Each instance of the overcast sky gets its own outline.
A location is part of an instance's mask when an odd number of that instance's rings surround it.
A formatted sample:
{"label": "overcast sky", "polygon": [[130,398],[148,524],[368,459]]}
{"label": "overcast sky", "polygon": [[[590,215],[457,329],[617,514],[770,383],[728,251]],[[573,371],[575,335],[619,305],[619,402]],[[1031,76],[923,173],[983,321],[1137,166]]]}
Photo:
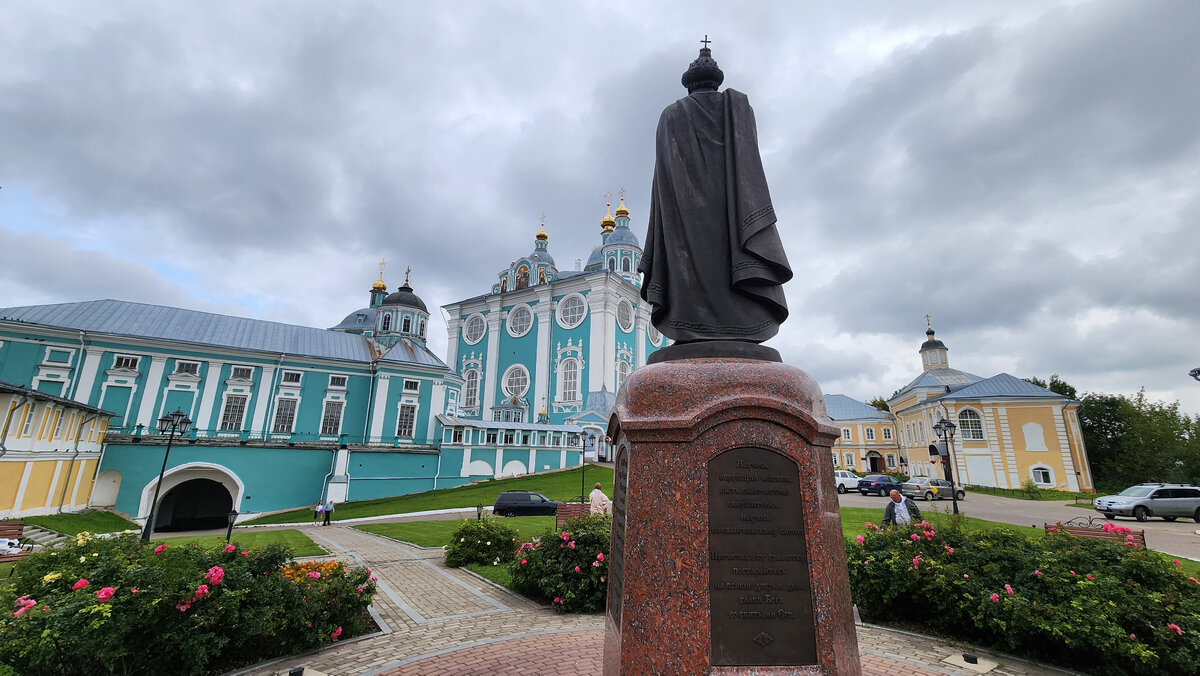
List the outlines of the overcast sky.
{"label": "overcast sky", "polygon": [[[0,307],[109,298],[161,304],[324,327],[365,304],[382,256],[390,289],[412,268],[412,287],[432,307],[486,292],[509,261],[531,251],[541,212],[559,269],[571,269],[598,241],[605,193],[625,188],[634,232],[644,239],[658,113],[685,92],[678,81],[706,33],[729,86],[750,96],[780,230],[796,276],[786,287],[791,316],[771,345],[816,377],[825,391],[864,399],[889,394],[918,375],[926,312],[950,350],[951,366],[983,376],[1059,374],[1082,392],[1147,393],[1200,413],[1200,384],[1187,376],[1200,356],[1200,2],[859,2],[531,2],[0,2]],[[445,322],[435,308],[430,347],[445,355]]]}

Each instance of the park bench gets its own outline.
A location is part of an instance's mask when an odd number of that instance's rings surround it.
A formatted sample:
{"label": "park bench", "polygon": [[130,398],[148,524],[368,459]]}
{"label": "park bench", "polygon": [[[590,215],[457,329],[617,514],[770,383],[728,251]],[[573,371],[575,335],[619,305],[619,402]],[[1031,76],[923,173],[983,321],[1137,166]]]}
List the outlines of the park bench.
{"label": "park bench", "polygon": [[1056,532],[1064,532],[1076,537],[1094,539],[1107,540],[1120,543],[1133,542],[1135,547],[1146,548],[1145,530],[1130,530],[1126,532],[1119,532],[1104,529],[1108,521],[1094,517],[1077,517],[1066,522],[1050,523],[1044,523],[1044,529],[1047,536]]}
{"label": "park bench", "polygon": [[561,502],[557,505],[556,512],[556,529],[562,530],[565,521],[582,516],[587,516],[590,512],[590,502],[574,503]]}
{"label": "park bench", "polygon": [[[20,542],[21,552],[10,554],[0,554],[0,562],[6,562],[15,561],[24,558],[31,551],[33,547],[32,543],[25,542],[23,537],[24,525],[23,520],[16,520],[12,521],[4,521],[0,522],[0,539],[15,539]],[[10,576],[12,571],[10,568]]]}

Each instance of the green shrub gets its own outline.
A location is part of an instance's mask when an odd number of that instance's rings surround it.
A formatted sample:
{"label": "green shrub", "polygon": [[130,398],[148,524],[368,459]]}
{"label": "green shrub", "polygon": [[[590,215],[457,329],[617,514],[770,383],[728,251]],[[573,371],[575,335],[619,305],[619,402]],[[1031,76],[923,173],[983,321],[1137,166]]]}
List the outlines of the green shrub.
{"label": "green shrub", "polygon": [[608,558],[612,521],[609,515],[581,517],[565,521],[563,531],[546,533],[535,542],[521,544],[511,568],[513,587],[526,595],[548,601],[560,612],[584,613],[601,611],[605,608],[607,592]]}
{"label": "green shrub", "polygon": [[205,548],[195,545],[143,545],[133,533],[103,540],[81,533],[73,543],[29,556],[14,569],[13,583],[0,592],[0,662],[27,674],[104,674],[217,673],[274,657],[312,649],[366,631],[370,627],[366,609],[375,588],[369,569],[347,570],[341,563],[288,565],[289,551],[278,545],[243,551],[234,546]]}
{"label": "green shrub", "polygon": [[1200,585],[1158,554],[1112,542],[1072,537],[1064,532],[1041,538],[1006,529],[967,533],[961,519],[951,519],[949,526],[936,530],[926,522],[911,528],[868,529],[861,542],[850,540],[846,546],[853,598],[864,618],[915,623],[952,636],[1096,674],[1196,673],[1200,668]]}
{"label": "green shrub", "polygon": [[499,518],[484,518],[473,520],[466,520],[456,529],[446,550],[445,560],[446,566],[459,567],[472,563],[495,565],[512,561],[518,540],[518,532]]}

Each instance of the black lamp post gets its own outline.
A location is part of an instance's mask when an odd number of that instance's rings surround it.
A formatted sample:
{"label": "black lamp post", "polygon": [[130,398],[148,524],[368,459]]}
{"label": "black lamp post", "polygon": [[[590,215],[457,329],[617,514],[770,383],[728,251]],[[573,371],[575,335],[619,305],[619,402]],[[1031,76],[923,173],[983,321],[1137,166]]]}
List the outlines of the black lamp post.
{"label": "black lamp post", "polygon": [[146,523],[142,530],[141,539],[142,543],[148,543],[155,524],[160,491],[173,439],[177,436],[181,436],[187,433],[193,423],[181,409],[177,410],[158,419],[157,425],[160,432],[167,435],[167,444],[161,469],[155,489],[154,497]]}
{"label": "black lamp post", "polygon": [[953,460],[953,440],[957,427],[955,424],[943,417],[933,426],[939,438],[945,441],[947,445],[947,461],[950,473],[949,479],[951,486],[953,509],[955,515],[959,514],[957,495],[957,489],[955,484]]}
{"label": "black lamp post", "polygon": [[477,506],[477,520],[481,520],[482,516],[484,512],[484,505],[480,502]]}
{"label": "black lamp post", "polygon": [[1190,370],[1188,374],[1196,380],[1200,382],[1200,367],[1199,367]]}
{"label": "black lamp post", "polygon": [[228,525],[227,532],[227,536],[226,538],[228,544],[231,539],[232,530],[239,514],[236,510],[231,510],[227,515],[227,521]]}

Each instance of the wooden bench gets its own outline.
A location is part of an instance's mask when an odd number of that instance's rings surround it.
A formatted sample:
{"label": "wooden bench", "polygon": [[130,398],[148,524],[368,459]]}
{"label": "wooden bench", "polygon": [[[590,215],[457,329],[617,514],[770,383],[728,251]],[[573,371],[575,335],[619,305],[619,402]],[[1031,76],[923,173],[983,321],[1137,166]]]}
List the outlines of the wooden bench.
{"label": "wooden bench", "polygon": [[[24,528],[24,524],[23,520],[17,520],[13,521],[4,521],[0,522],[0,539],[16,539],[20,543],[21,551],[17,553],[9,554],[0,554],[0,562],[5,562],[16,561],[23,558],[29,554],[33,547],[32,543],[24,542],[23,532]],[[12,571],[10,568],[10,576]]]}
{"label": "wooden bench", "polygon": [[1056,532],[1064,532],[1076,537],[1082,538],[1106,540],[1120,543],[1133,542],[1135,547],[1146,548],[1145,530],[1131,530],[1127,532],[1112,532],[1096,526],[1072,524],[1068,523],[1044,523],[1044,529],[1047,536]]}
{"label": "wooden bench", "polygon": [[573,503],[561,502],[557,505],[556,514],[556,529],[562,530],[565,521],[582,516],[587,516],[590,512],[590,502],[578,503]]}

